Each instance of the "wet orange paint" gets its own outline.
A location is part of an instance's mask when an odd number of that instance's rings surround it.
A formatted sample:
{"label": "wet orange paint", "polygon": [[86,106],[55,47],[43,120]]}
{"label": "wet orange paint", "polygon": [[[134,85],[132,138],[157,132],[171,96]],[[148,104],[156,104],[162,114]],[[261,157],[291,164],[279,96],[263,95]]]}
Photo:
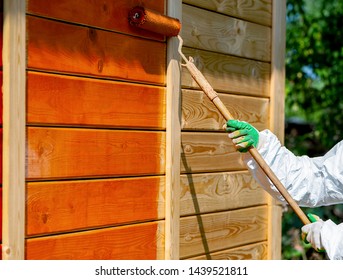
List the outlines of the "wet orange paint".
{"label": "wet orange paint", "polygon": [[26,242],[26,259],[39,259],[37,260],[54,259],[56,260],[61,259],[66,260],[70,259],[87,260],[104,260],[108,259],[129,260],[153,260],[157,258],[157,236],[159,224],[156,222],[151,223],[140,224],[97,230],[87,231],[78,233],[58,235],[40,238],[28,239]]}

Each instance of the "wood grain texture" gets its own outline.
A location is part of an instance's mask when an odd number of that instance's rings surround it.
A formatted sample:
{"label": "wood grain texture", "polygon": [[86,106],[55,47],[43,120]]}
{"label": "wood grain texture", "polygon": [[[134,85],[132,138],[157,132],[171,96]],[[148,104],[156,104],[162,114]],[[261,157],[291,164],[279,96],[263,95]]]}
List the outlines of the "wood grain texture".
{"label": "wood grain texture", "polygon": [[87,129],[43,128],[39,128],[29,127],[27,131],[28,135],[27,142],[27,180],[80,177],[95,177],[162,174],[165,172],[165,132],[126,131]]}
{"label": "wood grain texture", "polygon": [[210,1],[206,0],[185,0],[182,2],[189,4],[200,7],[220,13],[244,19],[250,21],[270,26],[272,19],[272,0],[241,0],[237,1],[227,0],[214,0]]}
{"label": "wood grain texture", "polygon": [[180,225],[180,258],[187,258],[199,255],[207,255],[213,252],[249,244],[251,243],[265,241],[267,240],[267,231],[268,223],[267,206],[260,206],[245,209],[202,215],[193,216],[181,218]]}
{"label": "wood grain texture", "polygon": [[[270,122],[270,128],[277,136],[283,144],[285,128],[284,130],[285,119],[284,109],[285,103],[285,70],[286,26],[286,0],[281,1],[275,1],[273,7],[273,21],[272,44],[272,58],[271,67],[272,71],[271,80],[271,99]],[[281,259],[282,229],[282,209],[280,202],[270,197],[269,200],[269,218],[270,222],[269,226],[268,253],[268,259]]]}
{"label": "wood grain texture", "polygon": [[[3,45],[3,9],[1,9],[0,14],[0,52],[2,55]],[[1,54],[0,57],[0,66],[2,70],[3,62],[3,58]],[[1,0],[1,4],[0,2],[1,8],[3,5]]]}
{"label": "wood grain texture", "polygon": [[[180,169],[181,139],[181,119],[180,115],[181,99],[181,75],[178,48],[179,40],[176,38],[169,38],[167,42],[167,103],[166,150],[166,174],[165,213],[165,260],[179,260],[179,229],[180,207]],[[182,0],[166,1],[167,6],[168,16],[175,18],[182,18]]]}
{"label": "wood grain texture", "polygon": [[[0,187],[2,186],[3,180],[3,163],[2,159],[3,155],[3,129],[0,125],[0,160],[1,158],[0,163]],[[0,207],[0,214],[2,214],[2,207]],[[1,230],[1,226],[0,228]]]}
{"label": "wood grain texture", "polygon": [[143,178],[131,178],[99,180],[65,181],[28,183],[27,188],[27,220],[26,232],[27,236],[47,234],[64,231],[73,231],[88,228],[141,222],[142,221],[164,219],[164,200],[165,182],[164,177],[145,177]]}
{"label": "wood grain texture", "polygon": [[153,222],[151,223],[140,224],[118,227],[95,230],[69,234],[57,235],[46,237],[27,239],[26,244],[26,259],[31,260],[110,260],[147,260],[162,259],[164,255],[164,222]]}
{"label": "wood grain texture", "polygon": [[231,249],[217,252],[209,254],[210,255],[203,255],[192,258],[189,259],[191,260],[205,260],[209,259],[214,260],[266,260],[267,258],[267,243],[265,242],[259,242],[261,243],[257,243]]}
{"label": "wood grain texture", "polygon": [[189,47],[243,57],[250,58],[262,61],[270,62],[271,56],[270,50],[271,34],[271,29],[268,27],[245,21],[233,18],[187,5],[183,5],[182,34],[184,41],[184,45]]}
{"label": "wood grain texture", "polygon": [[181,140],[182,144],[181,161],[181,173],[195,173],[214,172],[238,170],[242,170],[246,168],[241,156],[234,148],[226,133],[209,133],[183,132]]}
{"label": "wood grain texture", "polygon": [[27,16],[27,20],[28,40],[27,44],[28,58],[27,66],[31,69],[38,69],[48,71],[53,71],[118,79],[131,80],[161,85],[165,84],[166,58],[166,45],[162,42],[156,42],[121,34],[52,21],[50,20]]}
{"label": "wood grain texture", "polygon": [[2,258],[6,260],[20,260],[24,259],[25,224],[25,148],[26,130],[25,126],[26,114],[26,22],[25,14],[26,8],[26,1],[22,0],[4,0],[3,45],[3,118],[3,199],[3,217],[2,230],[3,234],[2,238],[3,252]]}
{"label": "wood grain texture", "polygon": [[56,2],[43,0],[28,0],[28,13],[46,17],[50,17],[55,19],[87,25],[115,31],[130,34],[161,40],[165,40],[163,36],[132,27],[128,21],[128,12],[134,7],[138,5],[142,5],[148,8],[163,14],[165,9],[165,5],[163,0],[155,1],[127,0],[118,0],[114,1],[108,0],[60,0]]}
{"label": "wood grain texture", "polygon": [[154,129],[165,129],[166,116],[165,107],[165,89],[161,87],[157,87],[142,85],[85,78],[71,77],[61,75],[45,74],[32,72],[28,72],[27,91],[28,96],[27,109],[27,124],[87,126],[107,127],[145,128]]}
{"label": "wood grain texture", "polygon": [[180,214],[184,216],[187,215],[193,215],[226,210],[253,206],[267,204],[267,196],[265,192],[256,182],[251,176],[247,170],[242,172],[217,173],[182,175],[181,177]]}
{"label": "wood grain texture", "polygon": [[[234,93],[262,97],[269,97],[270,93],[270,64],[268,63],[226,55],[184,47],[183,52],[186,57],[192,57],[196,66],[202,73],[216,91],[224,93]],[[182,86],[185,88],[199,88],[199,87],[186,69],[183,67],[182,74]]]}
{"label": "wood grain texture", "polygon": [[0,94],[1,92],[0,103],[0,126],[2,126],[3,122],[3,73],[2,68],[1,66],[0,75],[0,81],[1,87]]}
{"label": "wood grain texture", "polygon": [[[0,186],[0,244],[2,241],[2,214],[3,216],[2,207],[2,203],[3,199],[2,192],[2,186]],[[0,254],[1,257],[3,255],[1,254]],[[1,250],[0,252],[2,252]]]}
{"label": "wood grain texture", "polygon": [[[202,91],[188,90],[182,90],[182,129],[187,131],[192,130],[219,131],[224,131],[224,126],[226,122],[219,111]],[[269,124],[268,118],[269,106],[269,99],[224,94],[218,94],[219,97],[234,118],[248,122],[253,125],[259,130],[267,128]]]}

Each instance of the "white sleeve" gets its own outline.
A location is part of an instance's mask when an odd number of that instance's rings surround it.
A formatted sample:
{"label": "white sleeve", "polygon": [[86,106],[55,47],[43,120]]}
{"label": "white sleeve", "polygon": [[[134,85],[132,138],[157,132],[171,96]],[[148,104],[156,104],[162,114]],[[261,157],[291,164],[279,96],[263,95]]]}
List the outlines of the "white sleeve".
{"label": "white sleeve", "polygon": [[[343,203],[343,142],[339,143],[326,154],[322,157],[310,158],[307,156],[296,156],[281,144],[275,135],[268,130],[263,130],[260,134],[259,144],[257,148],[259,152],[296,202],[301,206],[306,206],[311,207]],[[260,185],[274,197],[284,202],[283,198],[251,156],[248,153],[245,158],[248,168]]]}
{"label": "white sleeve", "polygon": [[328,221],[325,221],[321,230],[321,237],[323,246],[325,249],[328,256],[331,260],[343,260],[343,223],[337,225],[330,220],[326,220]]}

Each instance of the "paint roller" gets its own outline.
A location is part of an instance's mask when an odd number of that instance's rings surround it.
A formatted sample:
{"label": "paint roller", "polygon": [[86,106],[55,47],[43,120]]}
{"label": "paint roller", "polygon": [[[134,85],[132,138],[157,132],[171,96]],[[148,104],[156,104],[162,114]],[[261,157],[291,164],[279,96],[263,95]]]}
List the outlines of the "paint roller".
{"label": "paint roller", "polygon": [[[181,65],[187,68],[193,78],[202,90],[208,97],[219,111],[226,121],[234,119],[215,91],[203,75],[193,63],[193,59],[191,56],[188,60],[182,52],[182,48],[183,42],[182,38],[178,35],[181,29],[181,22],[177,19],[166,16],[154,11],[141,6],[137,6],[130,11],[128,16],[129,22],[132,26],[169,37],[177,36],[179,40],[179,45],[178,52],[185,63]],[[305,224],[312,223],[309,219],[290,195],[286,189],[259,153],[255,147],[251,147],[248,151],[280,193],[300,219]]]}

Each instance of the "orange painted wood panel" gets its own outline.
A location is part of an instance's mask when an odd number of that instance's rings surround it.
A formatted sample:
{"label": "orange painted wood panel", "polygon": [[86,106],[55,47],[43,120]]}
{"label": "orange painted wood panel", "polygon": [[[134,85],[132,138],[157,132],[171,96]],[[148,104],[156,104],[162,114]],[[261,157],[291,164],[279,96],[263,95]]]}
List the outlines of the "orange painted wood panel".
{"label": "orange painted wood panel", "polygon": [[120,32],[162,40],[165,38],[163,36],[137,28],[131,26],[128,21],[128,13],[135,6],[140,5],[153,10],[162,14],[165,12],[165,1],[163,0],[154,1],[130,0],[118,0],[114,1],[110,0],[61,0],[57,1],[35,0],[29,0],[27,5],[28,13],[68,21],[97,27]]}
{"label": "orange painted wood panel", "polygon": [[[3,16],[2,1],[0,4],[1,5],[0,18],[0,54],[1,54],[2,54],[3,44]],[[0,56],[0,64],[1,70],[3,65],[3,60],[2,55],[1,55]]]}
{"label": "orange painted wood panel", "polygon": [[[2,188],[0,185],[0,244],[2,240]],[[0,255],[2,255],[1,252]]]}
{"label": "orange painted wood panel", "polygon": [[[0,187],[1,187],[3,180],[2,181],[3,177],[3,164],[2,160],[3,150],[3,129],[1,125],[0,130],[0,160],[1,158],[0,163]],[[1,211],[1,207],[0,209]]]}
{"label": "orange painted wood panel", "polygon": [[162,42],[153,41],[117,33],[89,28],[81,26],[63,23],[31,16],[27,16],[27,33],[28,68],[84,75],[89,75],[101,77],[137,81],[165,85],[166,59],[166,45]]}
{"label": "orange painted wood panel", "polygon": [[164,254],[163,242],[164,222],[154,222],[148,223],[96,230],[70,234],[56,235],[47,237],[27,239],[26,244],[26,259],[30,260],[34,259],[39,260],[51,259],[70,260],[108,260],[112,259],[131,260],[151,260],[163,258]]}
{"label": "orange painted wood panel", "polygon": [[51,178],[92,177],[163,174],[165,171],[165,133],[161,132],[137,131],[123,131],[95,129],[42,128],[29,127],[27,131],[27,176],[28,180],[42,179]]}
{"label": "orange painted wood panel", "polygon": [[[2,127],[3,121],[3,95],[2,91],[3,83],[3,72],[1,69],[0,74],[0,79],[1,87],[0,94],[1,92],[0,103],[0,124]],[[2,70],[2,67],[1,68]]]}
{"label": "orange painted wood panel", "polygon": [[165,88],[153,86],[134,84],[104,80],[75,77],[71,77],[63,75],[46,74],[33,72],[28,72],[27,81],[27,120],[28,124],[48,124],[82,126],[113,127],[144,128],[155,129],[165,129],[166,114],[165,109]]}
{"label": "orange painted wood panel", "polygon": [[97,227],[122,224],[135,223],[142,221],[155,220],[164,218],[164,186],[165,182],[164,177],[145,177],[141,178],[132,178],[97,180],[69,181],[41,182],[27,183],[27,223],[26,232],[28,236],[46,234],[64,231],[74,231],[83,228]]}

